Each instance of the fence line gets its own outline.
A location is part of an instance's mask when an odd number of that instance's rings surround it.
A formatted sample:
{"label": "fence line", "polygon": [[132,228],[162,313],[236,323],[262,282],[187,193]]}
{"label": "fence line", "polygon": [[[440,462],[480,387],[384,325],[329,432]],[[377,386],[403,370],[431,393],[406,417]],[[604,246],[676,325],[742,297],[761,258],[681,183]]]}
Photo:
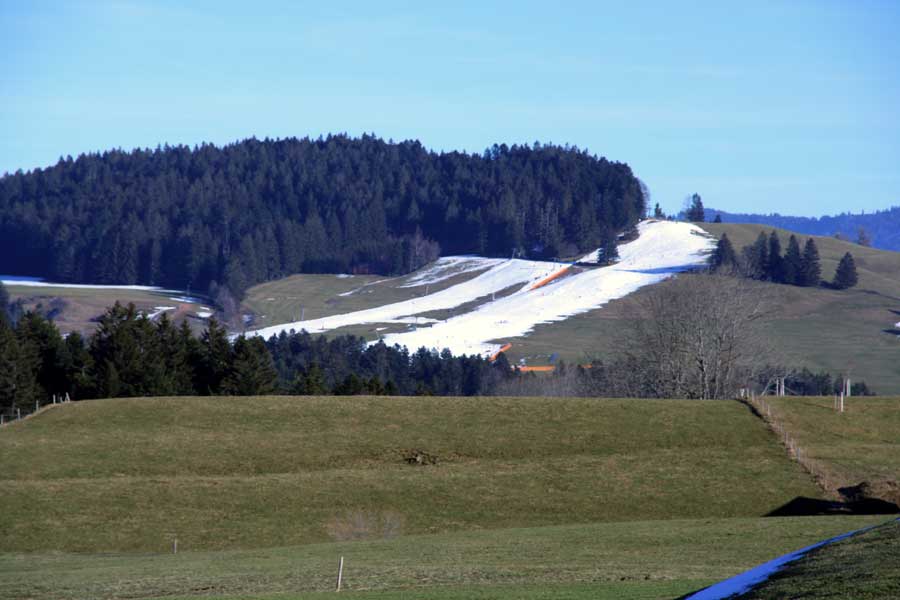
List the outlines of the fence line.
{"label": "fence line", "polygon": [[810,474],[825,493],[837,499],[839,495],[837,491],[839,484],[833,480],[832,475],[816,461],[809,457],[808,452],[798,444],[796,439],[792,437],[777,413],[773,412],[771,404],[764,397],[752,395],[745,400],[761,417],[766,424],[776,435],[791,459],[795,460],[806,472]]}
{"label": "fence line", "polygon": [[54,394],[51,401],[41,405],[40,401],[36,401],[32,410],[24,409],[20,406],[12,407],[5,411],[0,413],[0,428],[5,428],[11,424],[31,417],[41,413],[59,404],[71,403],[71,398],[67,392],[64,396]]}

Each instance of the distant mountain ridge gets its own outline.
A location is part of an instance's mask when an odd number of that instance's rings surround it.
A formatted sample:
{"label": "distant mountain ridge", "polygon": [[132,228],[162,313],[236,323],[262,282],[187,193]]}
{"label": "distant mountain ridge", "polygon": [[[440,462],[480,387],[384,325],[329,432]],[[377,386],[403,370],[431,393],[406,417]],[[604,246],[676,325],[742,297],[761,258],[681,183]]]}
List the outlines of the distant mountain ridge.
{"label": "distant mountain ridge", "polygon": [[859,214],[843,213],[839,215],[818,217],[807,217],[787,216],[774,213],[767,215],[758,214],[730,213],[714,209],[706,209],[706,220],[711,221],[718,215],[727,223],[753,223],[774,226],[805,234],[827,236],[838,234],[850,241],[857,241],[859,229],[863,228],[870,239],[872,247],[887,250],[900,251],[900,206],[896,206],[872,213],[863,213]]}

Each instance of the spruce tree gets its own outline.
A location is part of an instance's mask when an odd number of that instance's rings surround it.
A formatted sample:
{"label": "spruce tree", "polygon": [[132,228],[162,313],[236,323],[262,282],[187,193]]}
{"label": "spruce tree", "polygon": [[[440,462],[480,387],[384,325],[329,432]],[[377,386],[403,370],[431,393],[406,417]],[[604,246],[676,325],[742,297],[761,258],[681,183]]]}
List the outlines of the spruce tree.
{"label": "spruce tree", "polygon": [[597,252],[597,262],[601,265],[609,265],[619,259],[617,234],[614,230],[607,228],[602,232],[601,245]]}
{"label": "spruce tree", "polygon": [[722,214],[716,214],[716,215],[713,222],[716,223],[722,223],[723,221],[721,215]]}
{"label": "spruce tree", "polygon": [[801,276],[803,265],[801,250],[796,236],[791,235],[789,239],[788,246],[782,264],[783,282],[792,285],[799,285],[799,277]]}
{"label": "spruce tree", "polygon": [[686,214],[688,222],[705,222],[705,212],[702,200],[699,194],[695,193],[690,197],[690,206]]}
{"label": "spruce tree", "polygon": [[1,280],[0,283],[0,321],[6,321],[10,320],[9,308],[10,304],[10,299],[8,291]]}
{"label": "spruce tree", "polygon": [[854,259],[851,254],[847,251],[840,261],[831,284],[837,289],[847,289],[856,285],[858,281],[858,277]]}
{"label": "spruce tree", "polygon": [[821,280],[821,270],[819,254],[813,238],[808,238],[804,248],[802,260],[801,275],[798,282],[801,286],[812,287],[818,286]]}
{"label": "spruce tree", "polygon": [[660,203],[656,203],[654,208],[654,212],[653,217],[657,219],[665,219],[666,217],[665,213],[662,210],[659,204]]}
{"label": "spruce tree", "polygon": [[772,230],[769,237],[769,243],[767,259],[767,278],[774,282],[782,282],[784,278],[783,269],[783,259],[781,249],[780,240],[776,231]]}
{"label": "spruce tree", "polygon": [[737,266],[737,256],[729,238],[724,233],[717,243],[716,248],[710,258],[710,265],[713,270],[734,270]]}
{"label": "spruce tree", "polygon": [[756,241],[751,245],[744,247],[743,251],[745,267],[747,272],[747,276],[756,279],[766,279],[768,264],[768,238],[764,232],[761,231]]}
{"label": "spruce tree", "polygon": [[226,394],[233,395],[250,396],[270,394],[275,390],[277,374],[274,367],[271,356],[261,337],[246,338],[243,334],[235,342],[233,349],[233,357],[228,373],[222,383],[222,391]]}
{"label": "spruce tree", "polygon": [[196,387],[201,394],[210,395],[215,395],[222,392],[222,384],[232,366],[232,348],[224,328],[215,319],[210,318],[206,329],[201,336],[201,366]]}

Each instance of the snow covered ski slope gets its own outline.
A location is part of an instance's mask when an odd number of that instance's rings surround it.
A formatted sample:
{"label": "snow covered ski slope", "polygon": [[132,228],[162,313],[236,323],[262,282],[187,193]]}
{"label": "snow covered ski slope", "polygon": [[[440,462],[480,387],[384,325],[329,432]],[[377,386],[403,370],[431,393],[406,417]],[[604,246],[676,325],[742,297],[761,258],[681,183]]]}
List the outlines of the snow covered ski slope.
{"label": "snow covered ski slope", "polygon": [[[249,332],[266,337],[285,331],[305,329],[313,334],[352,325],[396,322],[432,311],[451,309],[479,299],[485,300],[472,311],[410,331],[385,335],[385,343],[405,345],[412,350],[422,347],[439,349],[448,348],[455,354],[478,354],[490,356],[500,349],[501,344],[490,342],[526,335],[538,324],[554,322],[600,307],[613,299],[620,298],[644,286],[660,282],[678,272],[694,268],[704,263],[707,254],[714,246],[714,240],[698,227],[687,223],[646,220],[639,225],[639,238],[619,247],[620,260],[613,265],[561,276],[568,264],[521,260],[481,259],[474,257],[446,257],[410,280],[419,285],[439,280],[446,271],[468,270],[489,269],[472,279],[426,296],[373,308],[312,320],[284,324]],[[516,286],[512,294],[491,301],[490,295]],[[595,254],[589,254],[582,260],[589,263]]]}

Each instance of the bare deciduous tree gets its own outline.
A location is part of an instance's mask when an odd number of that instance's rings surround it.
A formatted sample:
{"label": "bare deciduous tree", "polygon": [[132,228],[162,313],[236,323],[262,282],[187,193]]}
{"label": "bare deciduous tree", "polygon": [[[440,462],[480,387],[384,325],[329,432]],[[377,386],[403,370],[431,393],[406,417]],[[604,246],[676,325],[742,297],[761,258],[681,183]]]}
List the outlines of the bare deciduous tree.
{"label": "bare deciduous tree", "polygon": [[712,274],[685,275],[649,289],[637,300],[632,318],[623,338],[623,357],[617,361],[614,369],[624,392],[631,396],[714,399],[732,397],[765,361],[757,325],[764,312],[764,301],[761,287],[744,279]]}

